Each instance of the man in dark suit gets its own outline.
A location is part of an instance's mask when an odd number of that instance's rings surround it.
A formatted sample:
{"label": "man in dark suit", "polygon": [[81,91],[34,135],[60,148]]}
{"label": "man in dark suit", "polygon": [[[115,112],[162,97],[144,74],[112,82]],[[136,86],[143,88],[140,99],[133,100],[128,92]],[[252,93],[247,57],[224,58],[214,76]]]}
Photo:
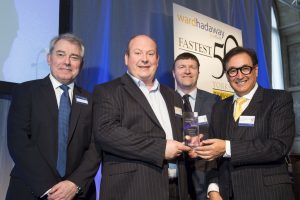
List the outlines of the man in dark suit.
{"label": "man in dark suit", "polygon": [[276,200],[280,200],[284,199],[289,200],[294,199],[291,182],[287,169],[287,165],[285,159],[292,145],[295,132],[295,126],[292,97],[288,92],[279,90],[264,89],[256,83],[258,72],[258,62],[256,54],[253,50],[240,47],[236,47],[228,52],[224,57],[223,64],[228,81],[235,92],[234,96],[226,99],[220,103],[215,105],[213,109],[210,130],[210,138],[219,138],[204,140],[202,147],[198,148],[196,152],[203,158],[210,160],[217,159],[218,166],[218,170],[215,176],[218,180],[219,192],[217,188],[209,187],[209,195],[211,199],[218,199],[253,200],[265,200],[269,199]]}
{"label": "man in dark suit", "polygon": [[125,54],[125,63],[128,69],[127,73],[121,77],[108,83],[96,86],[94,91],[93,124],[96,145],[99,145],[103,151],[103,158],[101,188],[100,196],[102,200],[122,199],[123,200],[166,200],[170,199],[179,200],[185,200],[189,199],[187,188],[186,172],[182,152],[191,149],[182,143],[183,138],[182,133],[182,102],[180,96],[171,89],[160,84],[155,77],[159,59],[156,42],[148,36],[144,35],[139,35],[134,37],[129,41],[127,50]]}
{"label": "man in dark suit", "polygon": [[[193,112],[198,112],[199,120],[199,131],[204,134],[208,134],[208,128],[210,121],[212,108],[214,104],[219,101],[219,97],[203,90],[197,89],[197,82],[199,75],[200,71],[200,64],[198,58],[194,55],[190,53],[186,52],[177,56],[174,62],[173,67],[173,75],[175,79],[176,83],[176,90],[182,97],[187,96]],[[207,199],[207,193],[206,172],[213,166],[214,162],[206,161],[198,158],[198,159],[187,160],[189,180],[190,186],[189,185],[190,193],[193,199],[200,200]]]}
{"label": "man in dark suit", "polygon": [[[50,43],[50,48],[47,60],[51,71],[50,75],[43,79],[30,81],[18,85],[13,94],[12,101],[8,117],[8,148],[15,165],[11,173],[11,177],[6,200],[23,199],[95,199],[95,185],[93,179],[99,167],[99,157],[93,142],[92,131],[92,99],[89,93],[75,85],[74,81],[82,68],[84,52],[84,47],[80,39],[71,34],[64,34],[54,38]],[[62,131],[66,135],[60,135]],[[61,90],[65,87],[66,91]]]}

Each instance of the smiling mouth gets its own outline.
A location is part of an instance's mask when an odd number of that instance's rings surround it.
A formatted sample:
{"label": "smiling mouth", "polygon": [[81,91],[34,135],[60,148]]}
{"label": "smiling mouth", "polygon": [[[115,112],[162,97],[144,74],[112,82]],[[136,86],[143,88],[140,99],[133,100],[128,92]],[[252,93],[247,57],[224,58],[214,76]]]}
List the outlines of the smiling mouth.
{"label": "smiling mouth", "polygon": [[150,66],[139,66],[137,67],[145,69],[150,68]]}
{"label": "smiling mouth", "polygon": [[71,71],[71,68],[60,68],[60,70],[67,71]]}
{"label": "smiling mouth", "polygon": [[248,81],[245,79],[240,79],[242,80],[239,79],[234,82],[239,85],[243,85]]}

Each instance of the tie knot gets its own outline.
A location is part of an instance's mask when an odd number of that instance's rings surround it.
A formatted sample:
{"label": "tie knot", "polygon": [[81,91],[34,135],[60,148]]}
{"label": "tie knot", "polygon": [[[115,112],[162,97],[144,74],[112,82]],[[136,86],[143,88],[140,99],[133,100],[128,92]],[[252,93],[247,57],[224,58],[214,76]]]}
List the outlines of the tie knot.
{"label": "tie knot", "polygon": [[186,94],[182,97],[185,102],[189,102],[189,96],[191,95],[188,94]]}
{"label": "tie knot", "polygon": [[248,100],[244,97],[241,97],[236,99],[237,104],[241,105],[242,104],[246,102]]}
{"label": "tie knot", "polygon": [[187,94],[182,97],[184,102],[183,109],[184,107],[184,112],[192,112],[191,103],[190,105],[189,96],[191,95]]}
{"label": "tie knot", "polygon": [[234,119],[236,122],[238,118],[239,118],[243,111],[242,104],[246,102],[248,100],[244,97],[239,97],[241,98],[237,98],[235,104],[236,102],[236,105],[235,110],[233,114],[234,118]]}
{"label": "tie knot", "polygon": [[63,85],[60,86],[60,87],[64,92],[68,92],[69,88],[68,86],[63,84]]}

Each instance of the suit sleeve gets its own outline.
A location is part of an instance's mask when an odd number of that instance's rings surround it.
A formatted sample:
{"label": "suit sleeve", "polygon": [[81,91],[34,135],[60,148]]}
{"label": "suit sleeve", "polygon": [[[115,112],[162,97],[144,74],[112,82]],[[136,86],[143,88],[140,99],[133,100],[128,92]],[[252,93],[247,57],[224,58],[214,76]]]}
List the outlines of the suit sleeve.
{"label": "suit sleeve", "polygon": [[233,165],[256,164],[260,164],[279,161],[284,159],[284,158],[288,153],[292,145],[294,137],[295,131],[295,122],[293,108],[293,103],[292,98],[290,94],[286,92],[282,92],[273,96],[274,101],[269,103],[272,105],[269,109],[269,114],[265,116],[263,126],[268,127],[263,129],[264,131],[258,129],[254,129],[254,131],[258,131],[259,135],[251,140],[231,140],[231,162]]}
{"label": "suit sleeve", "polygon": [[24,85],[19,85],[14,91],[10,108],[8,116],[8,121],[7,142],[9,151],[12,158],[17,168],[17,174],[30,188],[37,197],[41,195],[55,184],[57,181],[51,170],[42,157],[37,147],[36,142],[36,135],[33,134],[31,125],[32,117],[31,118],[32,110],[32,99],[31,101],[32,87],[24,87]]}
{"label": "suit sleeve", "polygon": [[[214,167],[210,168],[208,172],[207,170],[206,176],[207,186],[208,186],[213,183],[216,184],[218,184],[219,180],[218,178],[219,176],[219,170],[217,165],[219,157],[215,160],[209,162],[214,162]],[[221,101],[219,97],[220,96],[216,96],[215,98],[215,102],[212,107],[211,120],[211,124],[210,122],[209,128],[208,135],[206,135],[205,139],[208,138],[215,138],[217,137],[214,132],[214,120],[215,108]],[[208,192],[210,192],[209,190]]]}
{"label": "suit sleeve", "polygon": [[90,188],[98,169],[99,169],[99,164],[101,157],[101,152],[97,153],[94,142],[93,137],[92,139],[88,149],[85,151],[80,164],[77,168],[67,179],[76,184],[76,185],[81,187],[82,191],[83,192],[79,194],[83,198],[88,196],[89,188]]}
{"label": "suit sleeve", "polygon": [[[88,97],[88,104],[81,107],[81,111],[80,116],[78,120],[72,142],[69,143],[69,151],[73,151],[68,159],[73,161],[74,171],[73,168],[70,175],[66,179],[71,181],[82,188],[82,192],[79,196],[84,198],[88,196],[87,192],[88,193],[91,186],[94,180],[94,178],[99,168],[99,164],[101,159],[101,150],[99,150],[99,155],[95,147],[93,134],[92,133],[92,99],[90,94],[86,92],[81,93]],[[78,106],[78,102],[76,105],[76,101],[74,101],[75,106]],[[75,109],[73,106],[72,108],[74,111]]]}
{"label": "suit sleeve", "polygon": [[[101,146],[104,152],[116,155],[124,159],[131,160],[137,160],[161,167],[163,166],[164,156],[166,144],[166,141],[164,137],[158,137],[156,132],[161,131],[154,126],[153,131],[146,134],[141,129],[141,132],[133,131],[129,129],[123,123],[122,118],[129,113],[124,113],[124,104],[126,96],[121,96],[125,94],[119,91],[117,92],[100,85],[95,89],[93,98],[94,100],[94,105],[93,109],[94,117],[93,129],[95,137],[96,144]],[[132,123],[136,123],[134,120]]]}

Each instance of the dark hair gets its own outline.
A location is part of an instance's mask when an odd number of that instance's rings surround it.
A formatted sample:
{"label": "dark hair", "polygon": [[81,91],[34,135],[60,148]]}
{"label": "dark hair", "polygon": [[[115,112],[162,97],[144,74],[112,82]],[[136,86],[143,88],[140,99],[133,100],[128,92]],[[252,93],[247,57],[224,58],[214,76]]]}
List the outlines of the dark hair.
{"label": "dark hair", "polygon": [[175,63],[179,60],[185,60],[190,59],[196,61],[198,68],[199,69],[200,64],[198,59],[195,55],[188,52],[186,52],[179,54],[175,59],[175,60],[173,64],[173,70],[175,67]]}
{"label": "dark hair", "polygon": [[232,49],[228,52],[226,54],[224,57],[222,62],[224,71],[226,71],[226,65],[232,57],[238,54],[245,53],[250,56],[253,65],[257,65],[258,63],[258,59],[255,51],[254,50],[254,49],[240,47],[236,47]]}

